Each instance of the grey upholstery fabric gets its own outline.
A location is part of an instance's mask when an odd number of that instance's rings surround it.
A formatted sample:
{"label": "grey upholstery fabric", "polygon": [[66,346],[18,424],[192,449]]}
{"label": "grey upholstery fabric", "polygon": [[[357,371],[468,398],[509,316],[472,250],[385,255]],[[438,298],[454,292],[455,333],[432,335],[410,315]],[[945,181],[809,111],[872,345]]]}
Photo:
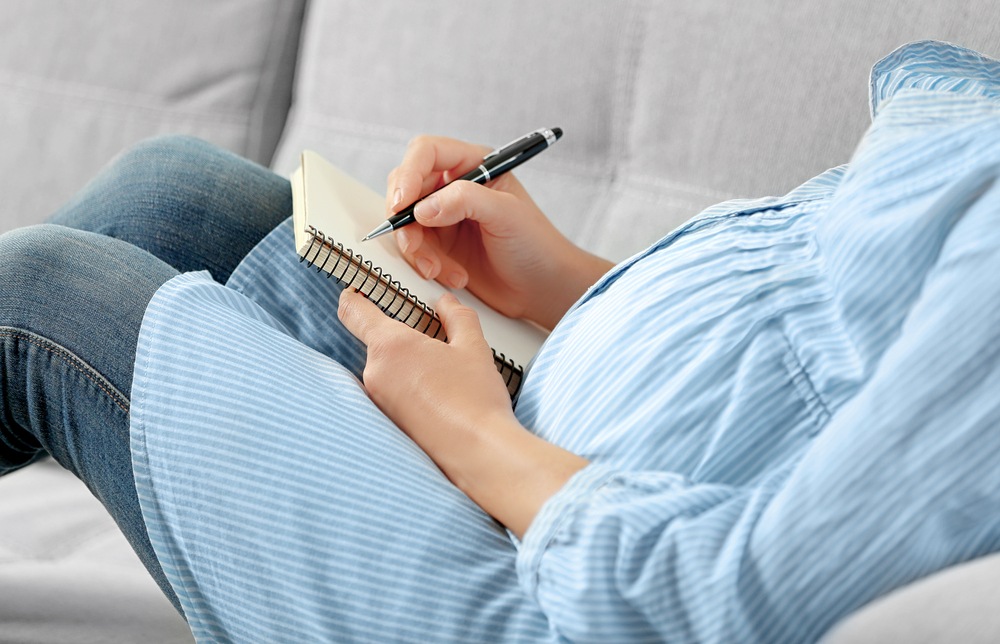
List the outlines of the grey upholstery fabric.
{"label": "grey upholstery fabric", "polygon": [[994,644],[1000,640],[1000,615],[997,611],[997,587],[1000,580],[1000,553],[955,567],[899,590],[869,605],[842,623],[823,640],[823,644],[877,644],[899,642],[910,644],[939,644],[948,643],[979,644]]}
{"label": "grey upholstery fabric", "polygon": [[182,132],[200,136],[267,164],[281,133],[289,101],[304,0],[180,0],[169,2],[106,0],[100,2],[8,0],[0,6],[0,159],[0,231],[41,220],[93,176],[115,154],[137,140],[159,133]]}
{"label": "grey upholstery fabric", "polygon": [[498,145],[534,127],[558,125],[567,133],[557,147],[517,171],[549,215],[580,244],[616,259],[635,252],[709,204],[731,197],[754,197],[786,191],[824,169],[847,161],[867,122],[867,73],[874,61],[906,41],[929,37],[955,41],[994,55],[1000,54],[1000,21],[983,19],[996,14],[996,0],[973,0],[957,3],[848,0],[841,2],[645,2],[618,0],[596,3],[561,0],[455,4],[446,0],[380,3],[360,12],[350,0],[315,0],[310,4],[292,116],[274,165],[288,171],[302,147],[314,147],[379,189],[409,137],[425,131]]}
{"label": "grey upholstery fabric", "polygon": [[[704,207],[721,199],[781,193],[828,167],[846,162],[867,123],[867,71],[875,60],[906,41],[927,38],[950,40],[1000,58],[1000,23],[996,0],[777,1],[519,0],[496,2],[310,0],[307,12],[303,0],[140,0],[7,0],[0,10],[0,231],[41,220],[113,155],[139,138],[162,132],[194,133],[288,173],[303,148],[316,149],[379,190],[410,137],[427,131],[497,145],[535,127],[559,125],[567,132],[562,142],[517,171],[548,215],[574,240],[615,260],[634,253]],[[78,482],[49,461],[0,479],[0,642],[189,641],[190,637],[96,502]],[[827,639],[834,644],[861,641],[1000,641],[989,592],[1000,571],[995,557],[928,578],[858,612]],[[293,106],[285,121],[294,77]]]}
{"label": "grey upholstery fabric", "polygon": [[153,582],[104,508],[80,482],[50,459],[6,476],[0,482],[0,643],[85,642],[160,642],[167,644],[194,641],[186,625]]}

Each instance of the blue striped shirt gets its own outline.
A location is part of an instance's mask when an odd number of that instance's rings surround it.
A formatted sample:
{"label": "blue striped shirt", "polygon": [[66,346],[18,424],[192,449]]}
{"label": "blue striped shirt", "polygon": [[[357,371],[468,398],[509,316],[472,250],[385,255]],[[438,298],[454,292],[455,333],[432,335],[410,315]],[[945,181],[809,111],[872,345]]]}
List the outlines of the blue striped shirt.
{"label": "blue striped shirt", "polygon": [[530,366],[515,411],[526,428],[593,461],[548,501],[519,543],[453,487],[422,452],[369,401],[358,381],[365,351],[336,321],[337,288],[295,262],[289,225],[280,226],[249,255],[225,287],[200,274],[180,275],[157,292],[144,319],[133,386],[132,443],[137,486],[151,541],[199,641],[559,641],[796,642],[816,640],[841,618],[881,595],[945,567],[1000,550],[1000,181],[1000,64],[957,46],[924,41],[901,48],[874,66],[871,78],[873,123],[849,164],[826,172],[783,197],[732,201],[712,207],[602,278],[565,316]]}

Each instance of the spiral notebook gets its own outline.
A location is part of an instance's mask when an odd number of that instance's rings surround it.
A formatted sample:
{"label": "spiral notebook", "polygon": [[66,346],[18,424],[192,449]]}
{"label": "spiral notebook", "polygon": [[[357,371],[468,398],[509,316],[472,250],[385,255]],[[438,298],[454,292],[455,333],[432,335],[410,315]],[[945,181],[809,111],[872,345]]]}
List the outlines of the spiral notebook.
{"label": "spiral notebook", "polygon": [[384,197],[335,167],[315,152],[303,151],[299,167],[291,177],[296,248],[301,261],[348,287],[356,288],[388,315],[432,337],[445,339],[442,325],[431,306],[446,290],[452,290],[461,302],[477,311],[486,338],[493,349],[494,361],[513,399],[520,387],[524,367],[535,354],[547,335],[543,329],[527,321],[508,318],[488,306],[468,291],[448,289],[437,282],[423,278],[402,257],[390,234],[360,243],[363,237],[385,219]]}

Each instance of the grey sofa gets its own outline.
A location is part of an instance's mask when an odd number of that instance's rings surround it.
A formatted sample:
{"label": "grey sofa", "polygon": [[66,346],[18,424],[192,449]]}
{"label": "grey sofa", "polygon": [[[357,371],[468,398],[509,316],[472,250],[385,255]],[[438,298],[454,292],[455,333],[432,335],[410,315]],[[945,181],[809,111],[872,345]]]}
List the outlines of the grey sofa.
{"label": "grey sofa", "polygon": [[[825,168],[845,162],[868,122],[867,71],[877,59],[908,40],[945,39],[1000,57],[1000,9],[995,0],[937,1],[798,0],[733,2],[530,0],[495,2],[300,0],[48,0],[7,0],[0,9],[0,231],[40,222],[122,148],[157,133],[183,132],[209,139],[287,174],[304,146],[315,149],[378,189],[412,135],[428,131],[497,145],[535,127],[560,125],[567,134],[557,147],[517,172],[546,211],[577,243],[613,259],[622,259],[706,206],[727,198],[782,193]],[[190,641],[190,636],[87,489],[49,461],[0,479],[0,642]],[[1000,557],[993,556],[935,575],[864,608],[827,636],[828,641],[1000,641],[1000,616],[995,609]]]}

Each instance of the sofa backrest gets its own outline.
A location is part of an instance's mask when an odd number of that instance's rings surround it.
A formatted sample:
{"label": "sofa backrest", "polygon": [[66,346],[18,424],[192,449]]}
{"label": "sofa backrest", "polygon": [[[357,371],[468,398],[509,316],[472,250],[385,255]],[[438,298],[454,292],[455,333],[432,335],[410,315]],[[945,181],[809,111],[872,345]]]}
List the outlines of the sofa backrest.
{"label": "sofa backrest", "polygon": [[266,164],[270,160],[286,118],[305,0],[173,0],[169,1],[106,0],[82,2],[78,0],[4,0],[0,10],[0,231],[42,220],[98,172],[116,153],[145,137],[171,132],[200,136]]}
{"label": "sofa backrest", "polygon": [[566,134],[557,146],[516,171],[546,211],[576,241],[615,260],[640,249],[707,205],[727,198],[782,193],[827,168],[846,162],[869,121],[867,102],[868,70],[879,58],[907,41],[930,38],[954,41],[993,56],[1000,55],[1000,28],[996,0],[803,2],[799,0],[757,2],[608,0],[603,2],[515,0],[502,3],[388,0],[364,4],[346,0],[312,0],[309,4],[291,116],[273,165],[282,172],[289,172],[302,148],[314,148],[380,190],[411,136],[428,131],[497,146],[535,127],[562,126]]}
{"label": "sofa backrest", "polygon": [[[302,148],[315,148],[380,191],[410,137],[427,131],[497,145],[535,127],[559,125],[567,134],[557,147],[517,171],[545,210],[575,241],[616,260],[638,250],[707,205],[726,198],[781,193],[826,168],[846,161],[867,124],[867,72],[876,60],[906,41],[938,37],[1000,57],[1000,27],[995,0],[908,0],[819,2],[786,0],[747,2],[662,0],[565,0],[490,2],[309,0],[302,46],[298,40],[306,0],[179,0],[169,3],[128,0],[95,2],[10,0],[0,12],[0,231],[42,220],[121,150],[143,137],[172,131],[200,136],[288,173]],[[286,125],[294,78],[294,105]]]}

